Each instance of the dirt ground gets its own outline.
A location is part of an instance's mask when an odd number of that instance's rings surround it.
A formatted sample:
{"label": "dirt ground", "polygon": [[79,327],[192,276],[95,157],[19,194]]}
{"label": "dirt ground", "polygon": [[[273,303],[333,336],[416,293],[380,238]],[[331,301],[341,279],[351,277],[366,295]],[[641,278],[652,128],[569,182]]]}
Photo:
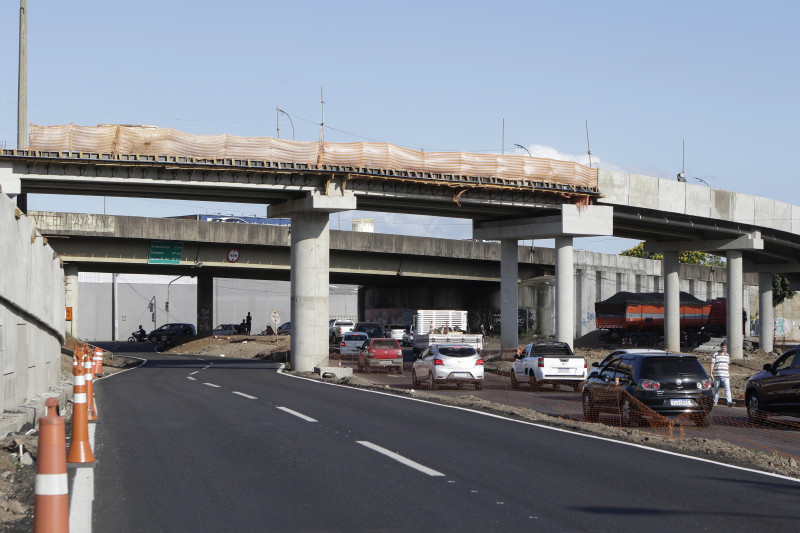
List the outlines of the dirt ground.
{"label": "dirt ground", "polygon": [[[687,454],[794,477],[800,478],[800,464],[793,458],[745,449],[723,441],[708,439],[668,439],[635,429],[625,429],[558,418],[527,409],[517,408],[486,401],[473,395],[449,398],[426,391],[412,391],[415,397],[532,421]],[[32,527],[38,432],[29,430],[0,439],[0,530],[11,532],[31,531]],[[167,353],[178,354],[194,354],[231,358],[287,360],[290,340],[289,336],[230,336],[205,338],[170,349]],[[743,399],[746,379],[777,358],[776,353],[746,352],[744,359],[731,363],[731,385],[734,398]],[[499,340],[487,339],[484,352],[487,371],[502,373],[510,369],[511,361],[499,359]],[[397,392],[383,386],[379,386],[359,375],[339,381],[350,386]],[[106,354],[104,373],[112,373],[123,369],[134,362]],[[577,348],[575,352],[587,358],[589,364],[602,359],[611,349]],[[62,359],[62,378],[71,382],[72,357],[64,355]],[[710,367],[711,354],[697,354],[708,371]],[[304,373],[309,377],[320,379],[316,374]],[[410,394],[409,390],[397,394]]]}

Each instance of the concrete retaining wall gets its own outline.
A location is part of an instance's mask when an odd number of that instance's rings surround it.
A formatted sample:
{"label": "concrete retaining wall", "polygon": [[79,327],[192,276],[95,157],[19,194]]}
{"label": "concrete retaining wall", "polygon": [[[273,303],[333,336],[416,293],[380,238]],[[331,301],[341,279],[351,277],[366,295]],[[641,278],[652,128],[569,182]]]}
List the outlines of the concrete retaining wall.
{"label": "concrete retaining wall", "polygon": [[0,378],[0,412],[13,410],[58,384],[60,372],[61,347],[64,343],[65,314],[64,272],[53,250],[36,229],[32,221],[17,211],[14,202],[4,194],[0,194],[0,299],[0,364],[3,372]]}

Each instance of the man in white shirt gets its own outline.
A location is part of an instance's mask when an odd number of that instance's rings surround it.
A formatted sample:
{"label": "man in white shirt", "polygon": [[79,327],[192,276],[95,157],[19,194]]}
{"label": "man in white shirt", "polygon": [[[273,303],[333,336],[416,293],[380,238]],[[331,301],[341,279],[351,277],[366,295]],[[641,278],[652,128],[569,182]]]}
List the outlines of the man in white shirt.
{"label": "man in white shirt", "polygon": [[720,343],[720,350],[713,355],[711,362],[711,377],[713,380],[714,405],[716,406],[718,402],[720,383],[724,388],[728,407],[733,406],[730,389],[730,377],[729,372],[730,356],[727,351],[727,344],[725,340]]}

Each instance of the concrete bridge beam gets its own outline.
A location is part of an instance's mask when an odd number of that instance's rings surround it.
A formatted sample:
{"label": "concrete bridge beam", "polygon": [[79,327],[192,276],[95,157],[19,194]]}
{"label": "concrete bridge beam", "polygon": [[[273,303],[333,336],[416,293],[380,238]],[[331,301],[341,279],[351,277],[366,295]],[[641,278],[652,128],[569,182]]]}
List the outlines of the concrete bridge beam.
{"label": "concrete bridge beam", "polygon": [[356,209],[356,200],[352,193],[346,194],[340,189],[334,189],[341,194],[334,196],[315,194],[269,207],[268,213],[270,217],[291,216],[291,232],[290,319],[292,324],[291,345],[291,362],[293,371],[313,371],[315,367],[328,366],[329,346],[328,342],[329,302],[329,269],[330,239],[329,214],[333,212]]}
{"label": "concrete bridge beam", "polygon": [[680,324],[680,282],[678,273],[679,263],[679,256],[678,252],[669,251],[663,253],[662,268],[662,274],[664,278],[664,336],[665,350],[669,352],[680,352],[680,343],[681,339]]}
{"label": "concrete bridge beam", "polygon": [[500,309],[501,313],[501,353],[516,352],[518,341],[518,248],[516,239],[506,239],[501,241],[501,285],[500,289],[501,301]]}

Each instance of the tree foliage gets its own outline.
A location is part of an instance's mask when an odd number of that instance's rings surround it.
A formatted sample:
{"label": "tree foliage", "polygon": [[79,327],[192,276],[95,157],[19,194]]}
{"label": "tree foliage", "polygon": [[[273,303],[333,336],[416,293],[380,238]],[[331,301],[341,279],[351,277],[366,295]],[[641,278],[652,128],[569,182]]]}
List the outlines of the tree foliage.
{"label": "tree foliage", "polygon": [[[678,259],[679,263],[717,267],[724,268],[726,265],[723,259],[718,256],[699,251],[685,251],[679,253]],[[649,252],[644,250],[644,242],[642,241],[634,247],[630,249],[622,251],[619,255],[656,260],[663,260],[663,253]]]}
{"label": "tree foliage", "polygon": [[796,292],[789,290],[789,279],[779,274],[772,274],[772,293],[773,307],[775,307],[785,300],[793,298]]}

